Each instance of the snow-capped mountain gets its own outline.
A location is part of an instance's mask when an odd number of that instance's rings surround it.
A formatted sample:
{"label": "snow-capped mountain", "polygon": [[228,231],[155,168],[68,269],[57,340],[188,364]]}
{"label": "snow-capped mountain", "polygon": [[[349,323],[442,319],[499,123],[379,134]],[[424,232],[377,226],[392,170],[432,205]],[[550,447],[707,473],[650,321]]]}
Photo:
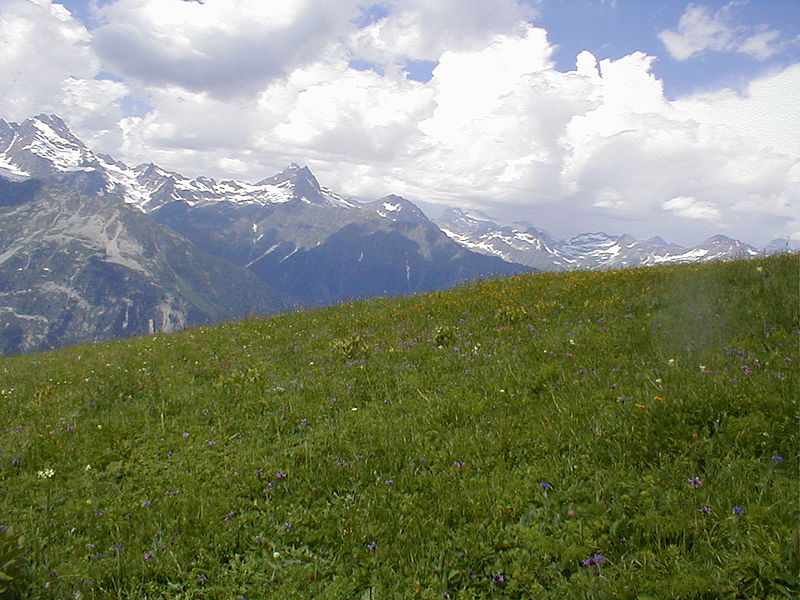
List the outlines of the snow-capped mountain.
{"label": "snow-capped mountain", "polygon": [[53,180],[75,187],[76,173],[83,177],[82,191],[102,195],[115,195],[143,212],[150,213],[172,202],[184,202],[191,206],[221,202],[265,206],[291,202],[348,209],[363,209],[392,220],[427,220],[423,213],[409,201],[397,196],[389,196],[373,203],[361,203],[351,200],[320,184],[308,167],[293,163],[281,172],[254,184],[234,179],[217,180],[207,177],[190,178],[150,163],[131,167],[107,155],[94,153],[74,134],[60,117],[53,115],[38,115],[19,124],[0,119],[0,176],[14,181],[32,177]]}
{"label": "snow-capped mountain", "polygon": [[462,245],[475,251],[545,270],[595,269],[618,268],[648,265],[722,260],[758,256],[760,251],[744,243],[722,235],[715,236],[694,247],[688,248],[654,237],[647,240],[638,240],[629,235],[613,236],[603,233],[584,233],[561,241],[526,223],[517,223],[505,226],[496,223],[482,213],[460,209],[448,209],[435,223],[452,239]]}
{"label": "snow-capped mountain", "polygon": [[208,177],[188,178],[178,173],[165,170],[152,163],[131,167],[106,155],[92,153],[70,130],[63,120],[54,115],[38,115],[19,124],[0,121],[0,176],[17,180],[29,177],[53,179],[68,183],[75,178],[68,175],[77,173],[92,174],[94,183],[93,193],[116,195],[144,212],[151,212],[170,202],[184,201],[190,204],[220,201],[265,205],[295,201],[353,209],[357,205],[328,189],[320,186],[308,168],[293,164],[281,173],[254,184],[232,179],[220,181]]}
{"label": "snow-capped mountain", "polygon": [[408,222],[413,223],[419,223],[429,221],[425,215],[418,207],[408,200],[400,196],[391,194],[375,201],[360,205],[366,209],[370,209],[380,216],[391,220]]}

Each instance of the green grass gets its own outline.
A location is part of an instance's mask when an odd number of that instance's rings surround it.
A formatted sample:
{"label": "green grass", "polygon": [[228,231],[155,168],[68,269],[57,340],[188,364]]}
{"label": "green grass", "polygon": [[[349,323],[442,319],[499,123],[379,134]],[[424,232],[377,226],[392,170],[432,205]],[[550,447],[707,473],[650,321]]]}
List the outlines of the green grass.
{"label": "green grass", "polygon": [[602,272],[529,275],[485,282],[414,297],[373,300],[304,312],[0,360],[0,525],[8,529],[0,546],[0,598],[165,598],[176,599],[347,598],[684,599],[797,597],[800,592],[798,437],[798,257],[784,257],[739,262]]}

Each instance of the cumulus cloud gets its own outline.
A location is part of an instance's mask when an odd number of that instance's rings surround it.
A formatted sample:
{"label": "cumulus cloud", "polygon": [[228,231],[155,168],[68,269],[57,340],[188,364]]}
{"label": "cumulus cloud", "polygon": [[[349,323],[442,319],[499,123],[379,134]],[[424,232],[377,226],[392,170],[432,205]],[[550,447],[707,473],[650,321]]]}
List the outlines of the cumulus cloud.
{"label": "cumulus cloud", "polygon": [[780,31],[771,29],[764,25],[752,28],[736,24],[731,11],[740,3],[730,2],[712,14],[706,6],[689,4],[679,21],[677,30],[664,30],[657,34],[673,58],[682,61],[708,50],[720,52],[736,52],[748,55],[757,60],[766,60],[778,52],[783,44]]}
{"label": "cumulus cloud", "polygon": [[312,0],[283,0],[279,2],[266,2],[262,0],[212,0],[202,3],[179,0],[119,0],[101,7],[98,14],[105,23],[94,32],[93,45],[99,56],[121,74],[151,84],[178,85],[187,90],[209,93],[219,97],[231,97],[252,94],[271,82],[318,58],[338,36],[346,34],[352,27],[352,21],[359,13],[357,1],[319,2]]}
{"label": "cumulus cloud", "polygon": [[720,212],[713,203],[696,199],[688,196],[678,196],[664,202],[662,206],[665,210],[672,211],[684,218],[716,221],[720,216]]}
{"label": "cumulus cloud", "polygon": [[85,122],[101,128],[111,126],[118,116],[116,102],[126,94],[125,86],[117,82],[93,79],[100,69],[100,64],[89,48],[91,34],[62,5],[45,0],[5,0],[0,7],[0,116],[7,119],[21,120],[42,112],[55,112],[79,126]]}
{"label": "cumulus cloud", "polygon": [[490,2],[464,2],[460,0],[393,0],[383,3],[388,15],[353,34],[350,44],[353,55],[383,64],[389,64],[407,59],[437,61],[444,52],[476,51],[482,48],[497,35],[512,32],[519,33],[537,14],[532,5],[511,0],[494,0]]}

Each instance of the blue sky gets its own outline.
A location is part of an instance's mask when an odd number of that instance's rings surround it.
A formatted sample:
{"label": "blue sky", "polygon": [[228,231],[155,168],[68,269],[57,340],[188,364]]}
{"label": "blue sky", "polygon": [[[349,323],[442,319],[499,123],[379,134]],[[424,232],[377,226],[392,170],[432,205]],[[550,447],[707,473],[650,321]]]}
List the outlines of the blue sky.
{"label": "blue sky", "polygon": [[694,243],[719,232],[760,245],[780,236],[800,237],[800,1],[789,0],[380,0],[1,0],[0,5],[0,118],[19,121],[42,112],[60,114],[90,147],[132,164],[151,161],[186,175],[259,180],[293,162],[309,165],[323,184],[356,198],[373,199],[389,193],[404,195],[433,215],[448,205],[479,209],[503,221],[525,220],[560,237],[596,230]]}
{"label": "blue sky", "polygon": [[536,23],[548,30],[550,41],[557,45],[555,56],[557,68],[567,70],[573,68],[575,56],[585,48],[600,58],[619,58],[637,50],[658,57],[652,72],[664,82],[667,97],[673,98],[699,90],[706,91],[722,87],[741,87],[761,72],[800,61],[800,45],[796,37],[800,34],[800,2],[796,0],[755,0],[732,2],[722,0],[694,2],[712,15],[721,13],[718,18],[732,28],[745,28],[744,35],[765,24],[769,29],[780,29],[783,41],[795,40],[782,51],[767,59],[759,60],[736,52],[707,50],[689,60],[678,60],[672,57],[658,36],[660,32],[674,28],[690,3],[678,1],[606,0],[575,1],[565,0],[548,0],[538,5],[541,13]]}

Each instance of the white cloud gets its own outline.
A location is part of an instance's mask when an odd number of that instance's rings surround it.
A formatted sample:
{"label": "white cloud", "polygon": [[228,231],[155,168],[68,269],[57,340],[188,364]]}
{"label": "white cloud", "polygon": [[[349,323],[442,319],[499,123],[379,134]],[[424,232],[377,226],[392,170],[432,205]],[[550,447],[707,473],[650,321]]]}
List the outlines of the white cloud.
{"label": "white cloud", "polygon": [[762,25],[755,27],[749,27],[735,23],[731,12],[741,2],[730,2],[712,14],[706,6],[689,4],[679,21],[677,30],[663,30],[657,35],[673,58],[682,61],[708,50],[720,52],[736,52],[748,55],[757,60],[766,60],[778,52],[784,44],[779,40],[781,32]]}
{"label": "white cloud", "polygon": [[99,125],[101,120],[108,128],[118,117],[116,102],[126,93],[124,86],[116,82],[93,80],[100,67],[99,62],[88,47],[92,35],[61,5],[45,0],[5,0],[0,7],[0,115],[6,119],[21,120],[40,112],[55,112],[79,126],[85,121]]}
{"label": "white cloud", "polygon": [[744,39],[738,47],[737,52],[749,55],[758,60],[765,60],[773,56],[779,52],[781,48],[780,44],[776,43],[780,37],[780,32],[776,30],[770,30],[766,29],[754,34]]}
{"label": "white cloud", "polygon": [[664,202],[662,206],[666,210],[674,212],[681,217],[692,219],[698,219],[712,221],[716,221],[720,216],[720,212],[713,203],[696,199],[689,196],[678,196]]}
{"label": "white cloud", "polygon": [[387,64],[408,58],[437,61],[444,52],[466,52],[480,50],[497,35],[508,33],[520,33],[537,13],[531,5],[513,0],[493,0],[489,2],[465,2],[461,0],[392,0],[385,3],[391,10],[390,15],[354,33],[350,45],[355,56]]}
{"label": "white cloud", "polygon": [[178,0],[118,0],[99,9],[99,15],[106,23],[94,32],[93,44],[99,56],[121,74],[149,84],[178,85],[185,89],[227,98],[255,93],[274,80],[286,76],[296,68],[314,61],[327,50],[330,44],[353,29],[352,21],[359,13],[358,0],[340,0],[336,2],[317,2],[313,0],[217,0],[201,3]]}

